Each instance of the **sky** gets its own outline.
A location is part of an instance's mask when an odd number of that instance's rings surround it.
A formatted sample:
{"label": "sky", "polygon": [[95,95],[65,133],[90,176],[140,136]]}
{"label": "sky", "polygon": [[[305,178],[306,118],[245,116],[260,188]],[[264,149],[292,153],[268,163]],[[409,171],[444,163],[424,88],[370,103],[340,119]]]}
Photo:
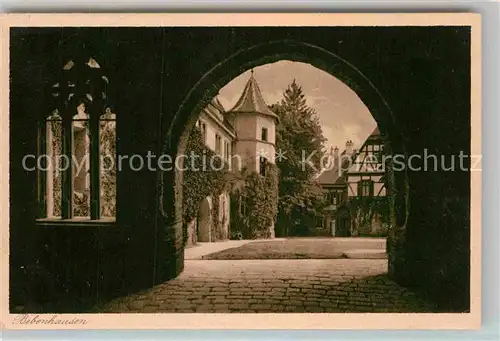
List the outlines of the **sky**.
{"label": "sky", "polygon": [[[306,63],[287,61],[280,61],[254,68],[254,76],[258,83],[264,98],[269,105],[280,101],[283,93],[294,78],[301,87],[306,97],[308,105],[317,111],[324,136],[327,140],[324,145],[327,151],[332,147],[338,146],[340,150],[344,150],[346,141],[350,139],[354,142],[354,148],[359,148],[364,141],[376,127],[376,123],[368,109],[354,91],[335,77]],[[226,110],[230,110],[239,98],[251,74],[251,69],[235,78],[220,90],[218,97]]]}

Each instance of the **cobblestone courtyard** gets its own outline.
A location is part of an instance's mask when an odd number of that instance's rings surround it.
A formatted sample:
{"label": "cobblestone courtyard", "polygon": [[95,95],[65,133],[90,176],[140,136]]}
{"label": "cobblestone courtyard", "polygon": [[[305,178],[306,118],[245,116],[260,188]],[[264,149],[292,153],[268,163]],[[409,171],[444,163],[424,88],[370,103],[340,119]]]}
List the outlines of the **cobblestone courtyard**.
{"label": "cobblestone courtyard", "polygon": [[184,272],[177,278],[146,291],[113,301],[97,310],[101,312],[148,313],[197,312],[201,313],[214,312],[218,313],[235,312],[331,312],[433,312],[433,306],[419,298],[416,294],[399,286],[387,277],[387,260],[353,259],[327,259],[281,260],[187,260]]}

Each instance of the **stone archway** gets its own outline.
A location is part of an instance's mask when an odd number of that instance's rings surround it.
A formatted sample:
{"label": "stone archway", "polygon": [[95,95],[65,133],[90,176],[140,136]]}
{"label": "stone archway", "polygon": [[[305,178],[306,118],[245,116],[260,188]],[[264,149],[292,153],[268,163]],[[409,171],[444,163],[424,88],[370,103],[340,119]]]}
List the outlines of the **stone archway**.
{"label": "stone archway", "polygon": [[197,242],[211,242],[212,213],[211,204],[209,198],[210,197],[206,197],[202,202],[200,206],[198,215],[197,224]]}
{"label": "stone archway", "polygon": [[[330,74],[348,85],[360,98],[367,107],[377,123],[381,132],[386,138],[386,149],[388,153],[406,155],[403,134],[388,103],[373,83],[356,67],[332,52],[311,44],[290,40],[282,40],[255,45],[237,52],[222,61],[206,72],[202,78],[193,86],[177,111],[170,125],[162,128],[166,139],[163,150],[166,154],[175,155],[182,155],[185,150],[188,137],[203,107],[215,97],[220,89],[239,74],[251,68],[281,60],[287,60],[307,63]],[[182,240],[182,197],[183,175],[181,170],[177,169],[166,176],[160,176],[160,182],[159,187],[163,190],[161,211],[165,218],[169,216],[174,225],[170,227],[177,240]],[[392,208],[393,216],[392,235],[401,235],[405,230],[408,214],[409,188],[406,170],[395,173],[389,168],[389,180],[393,187]],[[393,266],[388,268],[393,272],[398,265],[395,261]],[[182,249],[182,245],[177,243],[177,247]]]}

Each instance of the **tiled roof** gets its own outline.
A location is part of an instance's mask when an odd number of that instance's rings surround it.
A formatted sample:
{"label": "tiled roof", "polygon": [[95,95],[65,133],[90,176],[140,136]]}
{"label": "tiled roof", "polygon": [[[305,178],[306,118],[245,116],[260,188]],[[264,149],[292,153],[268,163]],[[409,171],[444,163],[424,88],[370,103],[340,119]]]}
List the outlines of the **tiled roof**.
{"label": "tiled roof", "polygon": [[237,102],[231,110],[228,111],[231,113],[258,113],[278,119],[277,115],[270,110],[262,96],[259,86],[252,74],[245,87],[241,96]]}
{"label": "tiled roof", "polygon": [[349,165],[349,159],[345,155],[345,151],[341,153],[342,161],[342,165],[339,165],[338,157],[335,161],[334,159],[334,164],[332,169],[325,170],[318,178],[317,182],[321,185],[332,185],[334,184],[339,185],[343,185],[345,181],[344,177],[342,176],[344,171],[346,170]]}
{"label": "tiled roof", "polygon": [[[345,178],[342,176],[344,172],[348,170],[349,164],[350,163],[349,158],[344,156],[342,159],[342,168],[340,171],[339,168],[340,166],[338,161],[335,161],[333,169],[325,170],[318,178],[318,183],[321,185],[343,185],[345,182]],[[375,139],[379,139],[381,136],[378,125],[373,131],[367,138],[363,144],[363,147],[366,143],[366,140]],[[351,158],[351,163],[356,157],[358,153],[354,153]],[[341,155],[345,155],[345,150]]]}
{"label": "tiled roof", "polygon": [[220,102],[218,98],[219,97],[214,97],[211,101],[207,107],[205,107],[205,111],[211,114],[213,118],[217,121],[232,133],[234,134],[235,132],[234,128],[230,123],[225,115],[226,112],[224,107]]}

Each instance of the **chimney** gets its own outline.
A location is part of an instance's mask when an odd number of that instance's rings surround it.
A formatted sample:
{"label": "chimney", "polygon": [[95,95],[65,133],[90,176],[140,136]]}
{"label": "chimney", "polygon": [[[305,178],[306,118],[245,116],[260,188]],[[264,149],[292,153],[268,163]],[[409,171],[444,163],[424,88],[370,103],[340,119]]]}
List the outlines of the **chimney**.
{"label": "chimney", "polygon": [[347,155],[351,155],[353,152],[353,144],[352,140],[348,140],[346,143],[345,150]]}

